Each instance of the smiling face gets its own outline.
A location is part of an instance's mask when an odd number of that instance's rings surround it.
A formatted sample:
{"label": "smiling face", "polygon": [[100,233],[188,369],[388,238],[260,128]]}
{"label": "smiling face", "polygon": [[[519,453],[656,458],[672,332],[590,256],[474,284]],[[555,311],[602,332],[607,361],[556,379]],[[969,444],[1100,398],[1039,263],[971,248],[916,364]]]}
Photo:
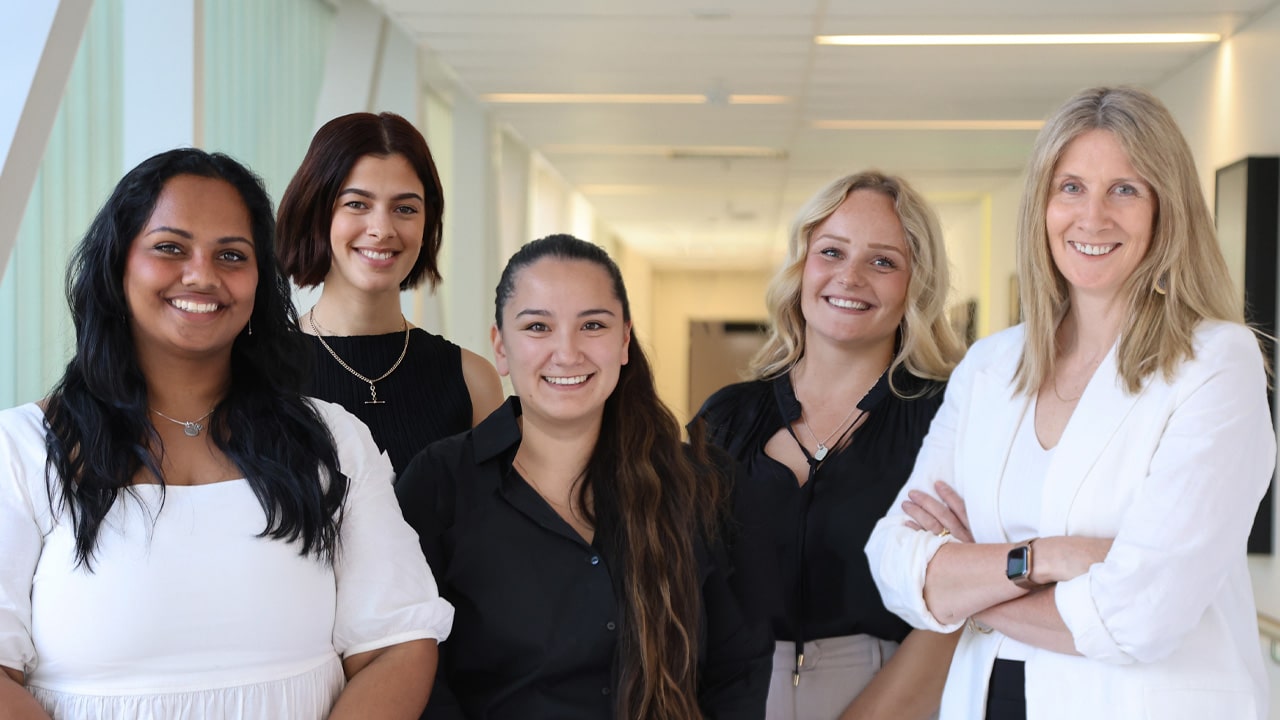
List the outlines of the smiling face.
{"label": "smiling face", "polygon": [[167,181],[146,224],[130,246],[122,280],[133,336],[140,357],[161,353],[189,356],[230,353],[234,340],[247,324],[253,311],[258,273],[249,211],[236,189],[224,180],[181,174]]}
{"label": "smiling face", "polygon": [[608,273],[594,262],[545,257],[518,271],[512,293],[502,310],[502,328],[493,327],[492,336],[498,372],[510,378],[526,418],[558,424],[599,423],[605,403],[617,385],[621,366],[627,364],[630,328]]}
{"label": "smiling face", "polygon": [[340,188],[334,209],[330,231],[331,265],[324,282],[327,288],[348,289],[365,293],[399,293],[401,284],[415,265],[422,247],[425,222],[424,186],[411,164],[401,155],[395,154],[384,157],[369,155],[359,158]]}
{"label": "smiling face", "polygon": [[904,229],[889,196],[873,190],[856,190],[850,194],[828,218],[816,226],[810,235],[801,284],[801,310],[805,320],[806,346],[822,341],[846,347],[866,348],[892,354],[897,330],[903,318],[911,274],[911,259]]}
{"label": "smiling face", "polygon": [[1077,137],[1068,144],[1054,169],[1046,211],[1046,229],[1053,261],[1069,284],[1072,296],[1093,296],[1108,302],[1113,300],[1149,250],[1154,226],[1156,198],[1150,186],[1131,165],[1128,155],[1110,131],[1092,130]]}

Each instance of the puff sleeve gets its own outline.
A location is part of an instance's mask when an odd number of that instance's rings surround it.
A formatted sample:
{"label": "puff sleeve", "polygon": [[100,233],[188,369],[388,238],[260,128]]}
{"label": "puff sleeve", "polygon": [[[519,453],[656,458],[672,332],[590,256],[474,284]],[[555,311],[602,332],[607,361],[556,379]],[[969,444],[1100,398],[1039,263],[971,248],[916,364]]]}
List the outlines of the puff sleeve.
{"label": "puff sleeve", "polygon": [[379,452],[367,428],[343,409],[333,404],[317,402],[328,422],[338,448],[343,471],[350,479],[339,552],[334,564],[337,595],[333,645],[343,657],[418,639],[444,640],[450,632],[454,608],[441,597],[431,571],[418,548],[416,535],[403,519],[393,491],[393,469],[387,457]]}

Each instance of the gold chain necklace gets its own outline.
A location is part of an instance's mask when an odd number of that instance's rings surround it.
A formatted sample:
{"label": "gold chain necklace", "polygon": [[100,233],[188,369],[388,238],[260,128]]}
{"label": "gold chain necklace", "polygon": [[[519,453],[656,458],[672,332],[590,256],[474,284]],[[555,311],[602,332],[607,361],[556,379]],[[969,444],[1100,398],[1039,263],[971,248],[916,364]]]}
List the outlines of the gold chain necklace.
{"label": "gold chain necklace", "polygon": [[1083,388],[1080,392],[1080,394],[1074,397],[1070,398],[1063,397],[1058,387],[1057,375],[1057,371],[1055,370],[1052,380],[1052,390],[1057,399],[1065,404],[1075,403],[1081,399],[1083,394]]}
{"label": "gold chain necklace", "polygon": [[314,306],[308,316],[309,325],[317,338],[332,358],[345,370],[370,386],[371,399],[363,404],[386,404],[377,398],[376,383],[384,380],[392,374],[400,365],[406,356],[409,343],[410,331],[407,321],[402,314],[402,320],[405,335],[403,348],[399,356],[391,368],[377,378],[370,379],[358,372],[342,359],[324,339],[317,321]]}
{"label": "gold chain necklace", "polygon": [[212,415],[214,408],[196,420],[186,421],[180,420],[169,416],[152,407],[152,412],[164,419],[179,425],[183,426],[184,435],[194,438],[198,436],[205,427],[200,423]]}

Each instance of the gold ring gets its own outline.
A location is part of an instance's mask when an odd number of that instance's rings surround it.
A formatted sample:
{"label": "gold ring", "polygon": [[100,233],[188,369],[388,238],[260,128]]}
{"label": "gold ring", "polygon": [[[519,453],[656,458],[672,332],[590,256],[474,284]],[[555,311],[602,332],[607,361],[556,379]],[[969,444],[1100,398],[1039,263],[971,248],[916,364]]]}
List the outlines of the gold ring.
{"label": "gold ring", "polygon": [[941,531],[937,533],[937,537],[946,537],[952,534],[951,533],[950,530],[944,527]]}

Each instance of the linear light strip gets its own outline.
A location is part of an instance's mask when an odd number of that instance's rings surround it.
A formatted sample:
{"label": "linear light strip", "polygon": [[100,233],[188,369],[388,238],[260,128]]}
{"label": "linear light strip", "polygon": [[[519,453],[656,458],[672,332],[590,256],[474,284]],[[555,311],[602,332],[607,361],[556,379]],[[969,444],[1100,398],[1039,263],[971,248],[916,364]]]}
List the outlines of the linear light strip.
{"label": "linear light strip", "polygon": [[919,131],[971,130],[1004,131],[1017,130],[1036,131],[1042,127],[1044,121],[1038,120],[816,120],[811,125],[816,129],[841,130],[896,130]]}
{"label": "linear light strip", "polygon": [[[712,101],[706,94],[676,94],[598,93],[492,93],[481,96],[487,102],[497,104],[667,104],[678,105],[707,104]],[[788,96],[756,94],[737,94],[727,96],[727,103],[738,105],[778,105],[790,103],[792,99]]]}
{"label": "linear light strip", "polygon": [[481,96],[485,101],[493,103],[512,104],[703,104],[707,102],[706,96],[701,94],[661,94],[579,93],[494,93]]}
{"label": "linear light strip", "polygon": [[909,46],[932,45],[940,46],[1009,45],[1056,45],[1209,43],[1221,41],[1221,35],[1214,33],[1097,33],[1093,34],[965,34],[943,35],[820,35],[815,37],[816,43],[822,45],[857,46]]}
{"label": "linear light strip", "polygon": [[540,147],[540,151],[548,155],[597,155],[653,157],[708,158],[746,158],[775,159],[785,157],[787,152],[780,149],[756,146],[686,146],[640,145],[576,144],[557,144]]}

